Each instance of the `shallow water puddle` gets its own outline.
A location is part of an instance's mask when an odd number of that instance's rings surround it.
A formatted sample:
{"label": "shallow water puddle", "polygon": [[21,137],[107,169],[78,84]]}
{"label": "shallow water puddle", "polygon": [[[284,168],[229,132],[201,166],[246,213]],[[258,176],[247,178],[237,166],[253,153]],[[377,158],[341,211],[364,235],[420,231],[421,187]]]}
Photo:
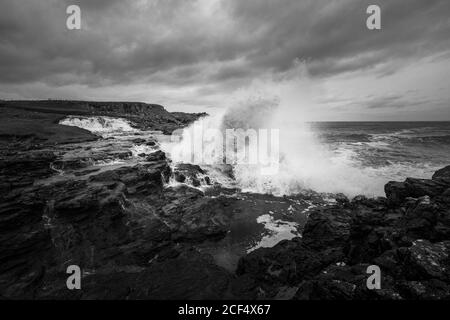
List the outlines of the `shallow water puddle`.
{"label": "shallow water puddle", "polygon": [[273,211],[257,218],[257,222],[264,225],[264,227],[266,230],[261,240],[254,246],[247,250],[247,254],[259,248],[265,248],[274,246],[278,243],[283,240],[290,240],[295,237],[301,236],[300,232],[298,231],[299,225],[295,222],[284,221],[279,219],[274,219],[272,215]]}

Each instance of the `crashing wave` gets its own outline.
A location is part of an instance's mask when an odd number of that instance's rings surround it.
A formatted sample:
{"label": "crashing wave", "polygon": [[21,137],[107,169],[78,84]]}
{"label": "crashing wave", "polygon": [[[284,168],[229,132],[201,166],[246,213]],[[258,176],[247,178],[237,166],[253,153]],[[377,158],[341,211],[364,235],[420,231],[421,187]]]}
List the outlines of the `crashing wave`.
{"label": "crashing wave", "polygon": [[131,123],[127,120],[120,118],[116,118],[104,116],[95,116],[91,117],[77,116],[69,116],[59,122],[59,124],[63,125],[72,126],[78,127],[89,131],[93,133],[102,135],[106,135],[114,133],[130,133],[139,131],[131,126]]}

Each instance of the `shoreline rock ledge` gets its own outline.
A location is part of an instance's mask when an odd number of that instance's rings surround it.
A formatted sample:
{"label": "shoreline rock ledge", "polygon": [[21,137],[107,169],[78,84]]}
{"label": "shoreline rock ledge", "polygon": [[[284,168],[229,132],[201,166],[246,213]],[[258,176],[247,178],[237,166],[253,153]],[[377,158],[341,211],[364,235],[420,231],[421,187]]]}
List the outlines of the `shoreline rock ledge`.
{"label": "shoreline rock ledge", "polygon": [[[340,194],[335,205],[316,209],[310,213],[301,237],[283,241],[271,248],[259,248],[240,258],[236,272],[231,272],[217,265],[212,256],[201,249],[203,244],[223,239],[229,230],[235,212],[237,199],[223,196],[209,197],[197,189],[187,186],[163,187],[172,171],[165,156],[163,152],[145,164],[92,174],[88,179],[72,179],[41,185],[28,183],[38,176],[48,177],[47,165],[36,164],[34,172],[28,172],[25,180],[12,183],[2,189],[0,212],[0,299],[313,299],[450,299],[450,166],[437,171],[431,179],[407,179],[403,182],[390,182],[385,185],[386,196],[374,199],[358,196],[350,200]],[[68,290],[66,286],[66,267],[76,263],[83,267],[82,290]],[[366,285],[369,265],[378,265],[381,271],[381,289],[369,290]],[[47,162],[55,160],[49,156]]]}
{"label": "shoreline rock ledge", "polygon": [[[390,182],[385,185],[386,198],[369,199],[363,196],[359,196],[350,201],[340,201],[335,206],[314,211],[309,217],[303,233],[303,237],[281,242],[272,248],[256,250],[240,260],[237,273],[253,291],[245,293],[250,298],[303,299],[450,299],[450,165],[434,173],[432,179],[420,179],[408,178],[403,182]],[[381,289],[369,290],[366,284],[368,276],[367,267],[371,265],[377,265],[381,272]]]}

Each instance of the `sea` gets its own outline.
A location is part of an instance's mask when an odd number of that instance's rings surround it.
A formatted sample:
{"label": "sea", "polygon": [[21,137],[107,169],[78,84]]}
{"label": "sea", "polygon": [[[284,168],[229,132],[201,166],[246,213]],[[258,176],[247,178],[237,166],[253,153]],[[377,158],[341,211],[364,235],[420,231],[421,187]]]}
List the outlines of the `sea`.
{"label": "sea", "polygon": [[398,180],[402,181],[407,177],[430,178],[436,170],[450,164],[450,122],[318,122],[312,123],[312,127],[322,143],[326,145],[336,154],[341,154],[355,166],[379,176],[386,180]]}

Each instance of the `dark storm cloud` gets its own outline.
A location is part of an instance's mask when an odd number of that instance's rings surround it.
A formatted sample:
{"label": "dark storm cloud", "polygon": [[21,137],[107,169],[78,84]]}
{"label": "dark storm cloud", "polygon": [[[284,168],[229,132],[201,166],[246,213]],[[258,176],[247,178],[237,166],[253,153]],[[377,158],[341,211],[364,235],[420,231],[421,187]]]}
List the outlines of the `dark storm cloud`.
{"label": "dark storm cloud", "polygon": [[[253,52],[250,60],[256,65],[284,70],[290,67],[290,62],[296,58],[308,60],[312,67],[310,71],[314,74],[330,74],[370,67],[390,60],[415,58],[442,50],[449,50],[450,12],[450,2],[443,0],[424,1],[420,0],[400,1],[298,1],[285,0],[277,1],[265,0],[263,1],[236,1],[232,11],[242,25],[255,34]],[[366,17],[365,10],[369,4],[379,4],[382,9],[382,31],[369,31],[365,26]]]}
{"label": "dark storm cloud", "polygon": [[[450,4],[448,0],[420,0],[372,1],[350,0],[341,1],[319,0],[229,0],[211,5],[211,1],[160,0],[156,1],[83,0],[63,1],[52,0],[34,1],[3,0],[0,15],[0,82],[9,84],[39,81],[53,86],[83,84],[92,87],[114,84],[155,83],[170,85],[224,83],[224,85],[239,84],[262,74],[283,72],[291,68],[296,59],[306,61],[311,75],[320,77],[385,65],[384,72],[392,72],[409,61],[449,50],[450,17]],[[79,4],[82,10],[82,31],[70,31],[65,28],[65,10],[68,4]],[[367,5],[374,3],[382,7],[382,31],[368,31],[365,26]]]}

